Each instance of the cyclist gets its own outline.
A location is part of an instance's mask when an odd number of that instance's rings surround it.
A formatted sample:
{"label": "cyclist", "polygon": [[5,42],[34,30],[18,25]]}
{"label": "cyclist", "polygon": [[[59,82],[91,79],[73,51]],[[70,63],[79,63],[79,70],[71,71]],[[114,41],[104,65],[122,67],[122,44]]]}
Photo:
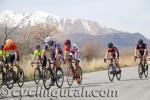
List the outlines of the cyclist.
{"label": "cyclist", "polygon": [[108,43],[108,48],[106,50],[105,59],[104,57],[104,62],[106,62],[106,61],[109,57],[113,57],[114,61],[115,59],[115,64],[117,65],[119,69],[119,74],[121,71],[121,70],[120,66],[118,62],[119,62],[119,52],[117,48],[112,44],[114,43]]}
{"label": "cyclist", "polygon": [[4,56],[5,57],[3,57],[5,62],[11,64],[11,65],[15,64],[15,66],[16,66],[18,70],[22,70],[21,69],[19,65],[19,53],[18,52],[16,43],[11,39],[7,39],[5,44],[3,48]]}
{"label": "cyclist", "polygon": [[[54,72],[55,67],[58,67],[59,68],[63,60],[62,51],[60,44],[56,43],[52,38],[53,37],[48,36],[50,37],[47,37],[44,41],[43,56],[43,61],[46,67],[47,58],[50,59],[51,68]],[[49,56],[51,57],[48,57]]]}
{"label": "cyclist", "polygon": [[68,39],[64,41],[64,59],[65,59],[64,63],[66,63],[67,57],[69,56],[71,49],[71,40]]}
{"label": "cyclist", "polygon": [[[74,43],[73,46],[71,53],[73,54],[73,59],[75,62],[75,67],[78,67],[79,66],[80,58],[80,54],[79,49],[77,45],[77,44]],[[76,68],[75,69],[76,71]]]}
{"label": "cyclist", "polygon": [[140,39],[138,41],[138,45],[137,43],[134,51],[134,59],[136,62],[137,56],[137,52],[139,52],[139,56],[144,58],[145,63],[146,63],[146,59],[148,55],[147,44],[142,41],[144,40]]}
{"label": "cyclist", "polygon": [[32,60],[32,64],[36,59],[37,57],[37,60],[42,60],[42,58],[43,50],[42,50],[40,45],[37,45],[34,51],[34,55]]}

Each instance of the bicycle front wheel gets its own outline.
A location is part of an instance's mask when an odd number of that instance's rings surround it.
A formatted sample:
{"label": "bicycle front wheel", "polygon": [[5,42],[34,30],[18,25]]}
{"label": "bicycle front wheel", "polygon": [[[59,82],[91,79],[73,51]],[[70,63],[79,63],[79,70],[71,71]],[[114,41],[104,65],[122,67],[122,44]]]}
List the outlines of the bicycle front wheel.
{"label": "bicycle front wheel", "polygon": [[19,87],[22,87],[24,83],[24,71],[21,69],[22,70],[18,71],[17,76],[18,78],[17,79],[18,81],[17,82]]}
{"label": "bicycle front wheel", "polygon": [[15,75],[14,71],[10,70],[8,70],[6,76],[5,80],[6,78],[6,85],[8,89],[12,89],[14,85],[15,81],[14,82]]}
{"label": "bicycle front wheel", "polygon": [[61,88],[64,82],[64,74],[62,68],[57,68],[56,71],[56,84],[58,88]]}
{"label": "bicycle front wheel", "polygon": [[77,68],[76,77],[77,83],[80,84],[82,83],[82,80],[83,76],[81,67],[80,66]]}
{"label": "bicycle front wheel", "polygon": [[110,64],[108,67],[108,76],[110,81],[113,81],[115,76],[115,74],[113,68],[114,67],[113,64]]}
{"label": "bicycle front wheel", "polygon": [[[3,74],[2,69],[0,69],[0,89],[2,87],[3,83],[3,76],[4,78]],[[1,67],[1,66],[0,65],[0,67]]]}
{"label": "bicycle front wheel", "polygon": [[69,86],[72,86],[74,78],[73,68],[71,67],[69,67],[67,73],[67,82]]}
{"label": "bicycle front wheel", "polygon": [[52,85],[53,80],[52,79],[52,74],[50,70],[51,69],[47,69],[44,71],[43,78],[43,83],[46,90],[49,90]]}
{"label": "bicycle front wheel", "polygon": [[34,80],[37,85],[39,84],[41,77],[40,73],[40,69],[37,67],[34,72]]}

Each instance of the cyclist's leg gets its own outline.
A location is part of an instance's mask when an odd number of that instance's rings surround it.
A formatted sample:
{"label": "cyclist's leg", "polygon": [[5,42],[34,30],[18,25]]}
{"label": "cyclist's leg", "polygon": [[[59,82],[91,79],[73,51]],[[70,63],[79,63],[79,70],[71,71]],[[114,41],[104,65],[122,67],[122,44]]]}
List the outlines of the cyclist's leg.
{"label": "cyclist's leg", "polygon": [[54,67],[55,60],[55,54],[51,54],[50,57],[51,68],[54,72],[55,66]]}
{"label": "cyclist's leg", "polygon": [[46,55],[43,55],[42,60],[42,66],[45,67],[46,67],[47,63],[47,59]]}
{"label": "cyclist's leg", "polygon": [[[22,72],[20,71],[22,70],[20,65],[19,64],[20,60],[18,51],[16,57],[15,66],[17,67],[18,71]],[[14,59],[15,61],[15,58]]]}
{"label": "cyclist's leg", "polygon": [[9,62],[10,66],[13,66],[15,59],[15,55],[9,55]]}

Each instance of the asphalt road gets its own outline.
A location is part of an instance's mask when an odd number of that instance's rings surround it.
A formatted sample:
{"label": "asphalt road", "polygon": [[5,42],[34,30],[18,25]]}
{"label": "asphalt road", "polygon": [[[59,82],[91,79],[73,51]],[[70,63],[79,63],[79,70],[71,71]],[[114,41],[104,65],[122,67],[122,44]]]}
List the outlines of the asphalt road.
{"label": "asphalt road", "polygon": [[22,88],[18,88],[17,83],[12,90],[8,90],[4,85],[3,87],[0,91],[0,99],[9,100],[86,100],[84,99],[89,100],[150,100],[150,78],[144,79],[139,79],[137,69],[137,67],[130,67],[128,68],[123,68],[122,71],[122,77],[120,81],[117,81],[115,78],[114,82],[110,82],[107,76],[107,71],[103,71],[88,73],[83,75],[83,81],[81,85],[78,85],[75,81],[72,87],[69,87],[66,82],[66,77],[63,87],[60,89],[59,89],[55,86],[51,87],[51,89],[49,90],[45,90],[42,84],[42,80],[38,86],[33,82],[25,82],[24,86]]}

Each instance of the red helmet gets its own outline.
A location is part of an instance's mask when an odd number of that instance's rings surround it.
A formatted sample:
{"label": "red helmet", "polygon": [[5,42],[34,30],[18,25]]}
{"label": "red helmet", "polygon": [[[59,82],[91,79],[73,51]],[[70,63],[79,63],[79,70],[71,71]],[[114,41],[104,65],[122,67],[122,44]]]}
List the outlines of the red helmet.
{"label": "red helmet", "polygon": [[72,44],[70,43],[72,42],[68,39],[64,41],[64,45]]}

